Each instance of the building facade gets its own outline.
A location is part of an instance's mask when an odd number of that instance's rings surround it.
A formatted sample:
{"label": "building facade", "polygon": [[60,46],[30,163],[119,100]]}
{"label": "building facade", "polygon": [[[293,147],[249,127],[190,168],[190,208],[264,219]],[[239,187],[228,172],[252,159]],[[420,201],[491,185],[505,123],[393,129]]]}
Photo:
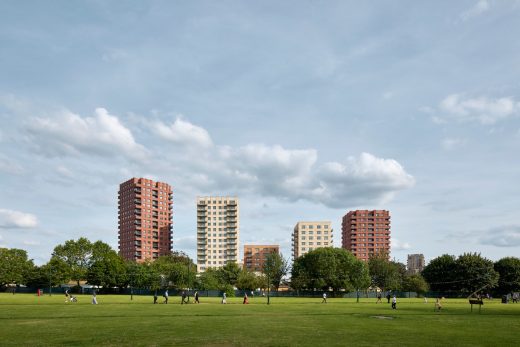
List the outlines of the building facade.
{"label": "building facade", "polygon": [[172,249],[172,188],[168,184],[143,178],[133,178],[120,184],[118,195],[119,223],[119,233],[118,238],[119,252],[124,259],[140,262],[156,259],[160,256],[170,254]]}
{"label": "building facade", "polygon": [[223,266],[229,262],[234,262],[238,263],[239,251],[239,201],[237,197],[197,197],[197,268],[200,273],[209,268],[218,268]]}
{"label": "building facade", "polygon": [[390,255],[390,213],[386,210],[356,210],[348,212],[343,218],[342,223],[342,247],[350,251],[359,259],[368,260],[371,254],[382,252],[386,252]]}
{"label": "building facade", "polygon": [[243,268],[249,271],[257,272],[261,272],[265,263],[267,256],[273,253],[279,253],[279,245],[244,245],[244,259]]}
{"label": "building facade", "polygon": [[313,222],[299,221],[294,228],[292,236],[292,255],[294,260],[312,250],[323,247],[333,247],[333,232],[330,221],[315,221]]}
{"label": "building facade", "polygon": [[422,254],[409,254],[407,258],[407,272],[412,275],[415,274],[419,274],[423,270],[425,266],[425,262],[424,255]]}

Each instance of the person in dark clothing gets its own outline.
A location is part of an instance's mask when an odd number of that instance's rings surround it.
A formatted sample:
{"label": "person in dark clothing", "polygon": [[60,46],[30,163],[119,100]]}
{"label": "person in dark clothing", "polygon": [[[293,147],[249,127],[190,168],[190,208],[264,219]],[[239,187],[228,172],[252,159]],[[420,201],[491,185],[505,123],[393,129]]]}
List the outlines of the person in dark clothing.
{"label": "person in dark clothing", "polygon": [[152,303],[157,304],[158,296],[157,295],[157,291],[156,293],[155,291],[154,295],[153,299],[154,297],[154,302]]}
{"label": "person in dark clothing", "polygon": [[389,292],[386,297],[387,299],[387,303],[390,303],[391,296]]}
{"label": "person in dark clothing", "polygon": [[199,300],[199,295],[197,290],[194,295],[195,299],[195,303],[199,304],[200,303]]}
{"label": "person in dark clothing", "polygon": [[181,304],[187,303],[186,299],[187,297],[187,295],[185,291],[183,291],[181,297]]}

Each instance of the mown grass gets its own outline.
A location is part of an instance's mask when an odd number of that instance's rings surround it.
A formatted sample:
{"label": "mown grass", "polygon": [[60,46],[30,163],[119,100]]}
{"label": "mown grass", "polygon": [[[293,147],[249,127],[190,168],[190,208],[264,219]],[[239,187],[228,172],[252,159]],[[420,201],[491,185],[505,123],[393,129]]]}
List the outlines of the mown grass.
{"label": "mown grass", "polygon": [[242,305],[242,298],[228,298],[228,305],[222,305],[219,298],[201,298],[201,304],[180,305],[180,297],[171,297],[168,305],[161,304],[153,305],[153,297],[135,296],[132,302],[129,296],[98,295],[98,305],[91,305],[89,296],[78,296],[78,303],[64,303],[64,295],[58,295],[39,297],[27,294],[0,294],[0,346],[89,345],[122,346],[351,346],[520,346],[520,304],[501,304],[498,300],[485,302],[480,315],[477,308],[472,314],[467,300],[445,299],[443,311],[434,313],[432,299],[426,305],[422,299],[399,299],[397,309],[392,311],[389,304],[375,304],[375,299],[363,299],[357,304],[354,299],[328,299],[328,304],[321,304],[321,298],[271,298],[271,305],[267,306],[265,298],[250,298],[250,305]]}

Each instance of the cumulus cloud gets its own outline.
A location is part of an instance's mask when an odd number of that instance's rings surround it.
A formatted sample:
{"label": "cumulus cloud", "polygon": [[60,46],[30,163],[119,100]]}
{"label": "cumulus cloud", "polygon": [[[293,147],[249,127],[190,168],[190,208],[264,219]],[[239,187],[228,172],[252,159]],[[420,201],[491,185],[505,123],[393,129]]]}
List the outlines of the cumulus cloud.
{"label": "cumulus cloud", "polygon": [[56,117],[35,117],[27,127],[32,142],[41,153],[51,156],[76,155],[80,153],[85,153],[108,156],[121,155],[137,160],[144,159],[147,150],[135,141],[131,131],[122,124],[116,116],[110,115],[105,108],[97,108],[93,117],[83,117],[69,111],[64,111]]}
{"label": "cumulus cloud", "polygon": [[7,209],[0,209],[0,228],[33,228],[38,225],[38,221],[35,215],[18,211]]}
{"label": "cumulus cloud", "polygon": [[409,174],[404,169],[398,162],[392,159],[387,159],[379,158],[369,153],[363,153],[358,157],[349,157],[345,163],[331,162],[325,164],[318,169],[316,175],[316,179],[317,183],[311,193],[311,197],[316,199],[328,206],[335,207],[340,207],[346,204],[383,203],[389,201],[394,195],[398,191],[412,187],[415,183],[415,179]]}
{"label": "cumulus cloud", "polygon": [[406,250],[411,249],[411,245],[407,242],[402,242],[395,238],[391,238],[391,249],[394,250],[400,251],[401,250]]}
{"label": "cumulus cloud", "polygon": [[446,115],[444,118],[436,116],[437,122],[441,121],[445,121],[449,119],[462,122],[467,121],[479,122],[482,124],[493,124],[497,122],[520,113],[520,102],[516,102],[514,98],[510,97],[492,98],[485,97],[469,98],[459,94],[451,94],[441,101],[438,109]]}
{"label": "cumulus cloud", "polygon": [[478,16],[482,14],[490,9],[490,3],[486,0],[479,0],[476,4],[467,10],[460,14],[460,18],[464,21],[468,20],[474,17]]}
{"label": "cumulus cloud", "polygon": [[[343,162],[330,162],[318,165],[318,152],[314,149],[287,149],[279,145],[253,144],[237,147],[216,145],[209,142],[210,137],[206,130],[192,125],[188,121],[182,120],[182,129],[198,129],[187,133],[200,135],[193,136],[184,135],[186,143],[195,146],[205,145],[207,149],[198,156],[191,155],[192,151],[183,151],[171,158],[177,164],[172,166],[185,168],[185,182],[177,182],[182,186],[192,185],[195,189],[207,193],[220,193],[241,194],[248,193],[290,201],[305,200],[336,208],[364,204],[383,203],[391,199],[398,191],[412,187],[416,181],[396,160],[379,158],[369,153],[363,153],[358,157],[349,157]],[[170,129],[174,129],[179,119],[165,130],[164,134],[170,134]],[[172,135],[167,138],[175,138],[176,142],[182,136]],[[181,173],[175,177],[181,181]]]}
{"label": "cumulus cloud", "polygon": [[479,238],[479,243],[483,245],[490,245],[498,247],[515,247],[520,246],[520,226],[516,225],[507,225],[503,226],[494,228],[481,232],[481,236]]}
{"label": "cumulus cloud", "polygon": [[166,124],[160,121],[156,121],[151,124],[152,130],[159,136],[164,139],[175,143],[187,145],[195,145],[203,147],[208,147],[212,145],[212,141],[208,133],[205,129],[195,125],[178,117],[172,124]]}

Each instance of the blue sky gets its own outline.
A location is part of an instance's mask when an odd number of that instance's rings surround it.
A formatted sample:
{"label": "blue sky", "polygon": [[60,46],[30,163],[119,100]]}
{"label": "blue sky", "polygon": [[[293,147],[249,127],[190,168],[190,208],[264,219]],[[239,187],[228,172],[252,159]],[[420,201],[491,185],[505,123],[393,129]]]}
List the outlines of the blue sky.
{"label": "blue sky", "polygon": [[117,248],[117,190],[120,183],[134,176],[162,180],[174,186],[174,248],[195,255],[195,198],[199,195],[237,195],[241,202],[241,243],[280,243],[286,256],[290,253],[290,233],[298,220],[329,220],[333,222],[335,245],[341,245],[341,217],[350,209],[389,209],[392,215],[392,256],[404,262],[408,253],[424,253],[428,260],[438,255],[477,251],[492,259],[520,255],[519,185],[520,119],[520,1],[351,2],[298,1],[277,2],[201,1],[108,1],[2,2],[0,13],[0,246],[27,249],[38,264],[46,261],[55,245],[79,236],[102,240]]}

